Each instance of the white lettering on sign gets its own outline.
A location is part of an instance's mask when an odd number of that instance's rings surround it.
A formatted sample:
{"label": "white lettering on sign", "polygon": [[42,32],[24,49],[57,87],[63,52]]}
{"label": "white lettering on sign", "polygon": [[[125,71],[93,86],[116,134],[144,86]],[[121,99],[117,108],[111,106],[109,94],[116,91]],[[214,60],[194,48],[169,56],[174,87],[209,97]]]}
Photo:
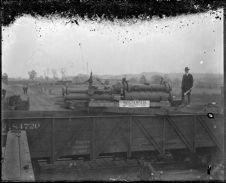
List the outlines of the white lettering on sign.
{"label": "white lettering on sign", "polygon": [[119,103],[119,107],[131,108],[144,107],[150,107],[150,101],[148,100],[120,100]]}
{"label": "white lettering on sign", "polygon": [[12,125],[12,129],[19,130],[19,129],[22,130],[34,130],[40,128],[40,124],[35,122],[31,122],[29,123],[22,123],[18,124],[14,123]]}
{"label": "white lettering on sign", "polygon": [[39,123],[30,123],[26,124],[23,124],[25,130],[32,130],[37,129],[41,126],[40,125]]}

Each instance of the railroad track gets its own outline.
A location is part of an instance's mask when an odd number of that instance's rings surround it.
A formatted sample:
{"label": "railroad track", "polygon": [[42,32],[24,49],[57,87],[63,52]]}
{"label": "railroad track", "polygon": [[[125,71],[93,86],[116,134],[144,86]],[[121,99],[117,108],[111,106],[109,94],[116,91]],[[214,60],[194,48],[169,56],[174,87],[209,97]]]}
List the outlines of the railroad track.
{"label": "railroad track", "polygon": [[79,170],[79,171],[84,170],[88,170],[107,169],[115,168],[132,167],[138,167],[140,166],[138,162],[135,160],[126,160],[128,161],[121,160],[117,160],[115,161],[102,158],[104,159],[98,159],[94,161],[83,161],[79,160],[75,161],[76,160],[57,162],[54,164],[52,164],[40,163],[40,166],[47,169],[54,168],[64,167],[68,167],[74,170]]}
{"label": "railroad track", "polygon": [[[45,164],[40,164],[41,170],[43,172],[49,172],[53,171],[55,174],[62,173],[62,171],[76,175],[82,177],[94,180],[97,175],[105,180],[105,179],[110,180],[106,178],[106,174],[108,174],[108,177],[112,177],[112,180],[126,180],[122,177],[133,180],[165,180],[167,176],[171,175],[172,179],[172,173],[166,173],[170,171],[176,176],[183,174],[188,176],[188,174],[192,175],[193,173],[197,175],[199,171],[197,167],[192,166],[192,164],[181,162],[172,161],[170,162],[152,162],[145,160],[138,160],[134,159],[130,160],[116,160],[114,161],[110,159],[102,159],[98,159],[94,161],[77,161],[57,162],[53,165],[44,163]],[[201,171],[199,175],[203,175],[205,171]],[[131,177],[127,176],[131,173]],[[113,178],[117,176],[119,178]],[[77,180],[76,178],[73,180]]]}

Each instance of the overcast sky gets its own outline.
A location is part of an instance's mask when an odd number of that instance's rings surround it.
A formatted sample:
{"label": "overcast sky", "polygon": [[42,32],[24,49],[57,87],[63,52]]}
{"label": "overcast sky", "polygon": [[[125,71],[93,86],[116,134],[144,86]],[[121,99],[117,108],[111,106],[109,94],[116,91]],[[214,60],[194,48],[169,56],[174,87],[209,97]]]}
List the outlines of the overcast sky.
{"label": "overcast sky", "polygon": [[102,23],[87,21],[78,19],[79,25],[67,23],[69,20],[56,18],[52,20],[48,20],[43,18],[36,19],[29,16],[25,16],[16,20],[16,22],[8,27],[3,27],[2,58],[2,71],[8,73],[9,77],[28,77],[28,71],[35,69],[39,76],[48,70],[51,77],[51,69],[55,69],[59,72],[61,68],[66,68],[66,75],[75,75],[92,70],[94,74],[128,74],[146,72],[161,72],[165,73],[178,72],[183,72],[185,66],[191,67],[191,72],[202,73],[223,73],[223,15],[221,10],[220,16],[222,20],[216,19],[214,14],[210,12],[194,15],[187,15],[170,18],[161,19],[155,18],[149,21],[139,21],[136,23],[127,23],[123,22],[113,23],[107,21]]}

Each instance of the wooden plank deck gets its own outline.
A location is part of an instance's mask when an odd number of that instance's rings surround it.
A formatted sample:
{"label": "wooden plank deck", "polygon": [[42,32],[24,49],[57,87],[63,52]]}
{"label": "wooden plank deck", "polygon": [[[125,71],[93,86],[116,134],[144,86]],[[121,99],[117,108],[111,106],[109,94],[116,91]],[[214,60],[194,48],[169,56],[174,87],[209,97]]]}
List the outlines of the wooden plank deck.
{"label": "wooden plank deck", "polygon": [[33,169],[32,167],[30,154],[27,139],[26,132],[24,131],[19,131],[17,132],[13,131],[9,131],[7,135],[7,139],[5,151],[2,168],[2,179],[8,181],[35,181]]}

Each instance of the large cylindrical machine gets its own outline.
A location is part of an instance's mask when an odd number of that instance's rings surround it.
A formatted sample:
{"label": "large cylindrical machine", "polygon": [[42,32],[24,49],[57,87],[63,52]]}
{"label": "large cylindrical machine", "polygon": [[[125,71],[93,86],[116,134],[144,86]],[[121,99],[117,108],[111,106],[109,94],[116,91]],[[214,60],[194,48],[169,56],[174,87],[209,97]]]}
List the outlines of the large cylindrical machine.
{"label": "large cylindrical machine", "polygon": [[[135,101],[144,100],[151,102],[149,103],[154,103],[154,105],[150,105],[150,107],[154,106],[160,107],[164,104],[165,106],[167,102],[169,106],[171,102],[171,88],[169,84],[165,82],[161,84],[130,84],[129,86],[128,82],[125,86],[125,80],[123,80],[123,82],[112,86],[110,89],[100,89],[96,87],[92,86],[87,87],[82,89],[78,88],[69,88],[67,87],[63,89],[63,91],[64,99],[65,103],[75,106],[79,106],[76,104],[80,104],[82,103],[86,104],[88,103],[88,106],[104,106],[107,107],[112,102],[115,107],[115,103],[119,102],[119,100],[137,100]],[[89,105],[90,101],[93,105]],[[93,104],[98,103],[98,105]]]}

